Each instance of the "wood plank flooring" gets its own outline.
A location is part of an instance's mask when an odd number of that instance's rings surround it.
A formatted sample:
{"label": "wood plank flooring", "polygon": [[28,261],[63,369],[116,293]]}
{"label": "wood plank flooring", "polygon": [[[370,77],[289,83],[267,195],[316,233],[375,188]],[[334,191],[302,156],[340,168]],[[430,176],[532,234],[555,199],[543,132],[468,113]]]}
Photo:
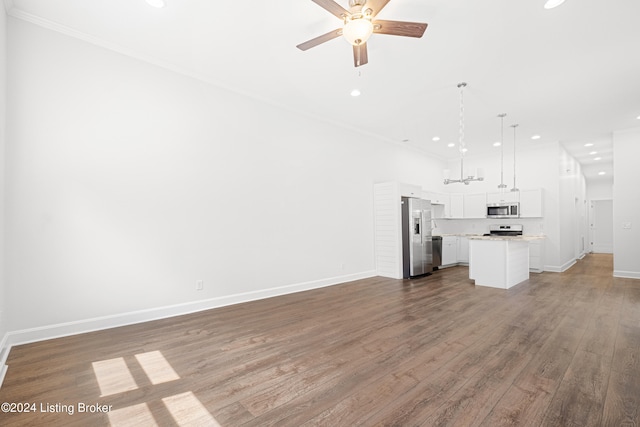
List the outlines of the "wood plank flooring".
{"label": "wood plank flooring", "polygon": [[[612,278],[612,256],[590,254],[565,273],[532,274],[529,280],[507,291],[474,286],[465,267],[446,268],[428,277],[410,281],[375,278],[126,327],[14,347],[9,355],[7,376],[0,392],[0,402],[35,404],[35,413],[0,413],[1,426],[195,425],[246,426],[508,426],[640,426],[640,280]],[[106,406],[108,413],[94,412]]]}

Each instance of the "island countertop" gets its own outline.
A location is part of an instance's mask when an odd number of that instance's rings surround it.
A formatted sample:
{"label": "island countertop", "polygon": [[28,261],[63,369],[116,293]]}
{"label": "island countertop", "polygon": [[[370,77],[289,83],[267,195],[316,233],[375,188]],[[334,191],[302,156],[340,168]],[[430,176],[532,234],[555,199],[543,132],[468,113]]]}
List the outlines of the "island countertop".
{"label": "island countertop", "polygon": [[474,235],[465,236],[470,240],[491,240],[495,241],[497,240],[520,241],[528,241],[541,240],[547,237],[543,235],[532,235],[510,236],[498,236],[494,235],[492,236]]}

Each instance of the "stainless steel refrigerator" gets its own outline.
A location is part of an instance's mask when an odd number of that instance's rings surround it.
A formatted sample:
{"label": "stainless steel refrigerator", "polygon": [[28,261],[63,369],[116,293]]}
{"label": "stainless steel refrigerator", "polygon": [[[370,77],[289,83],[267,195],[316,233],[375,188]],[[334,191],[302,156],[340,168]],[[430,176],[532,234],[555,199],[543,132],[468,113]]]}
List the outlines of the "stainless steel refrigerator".
{"label": "stainless steel refrigerator", "polygon": [[429,274],[433,271],[433,249],[432,245],[431,210],[431,202],[427,200],[415,198],[402,197],[401,201],[402,205],[402,212],[403,278],[409,278]]}

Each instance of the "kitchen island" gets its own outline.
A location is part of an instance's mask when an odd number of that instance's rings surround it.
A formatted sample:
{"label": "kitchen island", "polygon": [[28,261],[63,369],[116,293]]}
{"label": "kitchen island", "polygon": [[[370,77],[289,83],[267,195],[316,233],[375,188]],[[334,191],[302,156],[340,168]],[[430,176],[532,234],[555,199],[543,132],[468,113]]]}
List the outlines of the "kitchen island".
{"label": "kitchen island", "polygon": [[477,285],[504,289],[508,289],[528,279],[529,275],[529,243],[533,240],[543,239],[543,236],[469,236],[469,276]]}

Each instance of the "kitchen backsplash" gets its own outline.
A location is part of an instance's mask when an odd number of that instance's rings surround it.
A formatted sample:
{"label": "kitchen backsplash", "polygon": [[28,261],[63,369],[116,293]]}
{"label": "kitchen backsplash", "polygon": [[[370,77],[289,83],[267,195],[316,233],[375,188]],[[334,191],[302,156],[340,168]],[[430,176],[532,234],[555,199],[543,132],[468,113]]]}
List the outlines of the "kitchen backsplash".
{"label": "kitchen backsplash", "polygon": [[490,225],[499,224],[499,225],[508,224],[523,224],[523,233],[526,235],[534,235],[545,234],[544,223],[544,219],[518,218],[512,219],[478,219],[474,220],[468,219],[436,219],[432,221],[433,231],[433,235],[444,234],[484,234],[489,232]]}

